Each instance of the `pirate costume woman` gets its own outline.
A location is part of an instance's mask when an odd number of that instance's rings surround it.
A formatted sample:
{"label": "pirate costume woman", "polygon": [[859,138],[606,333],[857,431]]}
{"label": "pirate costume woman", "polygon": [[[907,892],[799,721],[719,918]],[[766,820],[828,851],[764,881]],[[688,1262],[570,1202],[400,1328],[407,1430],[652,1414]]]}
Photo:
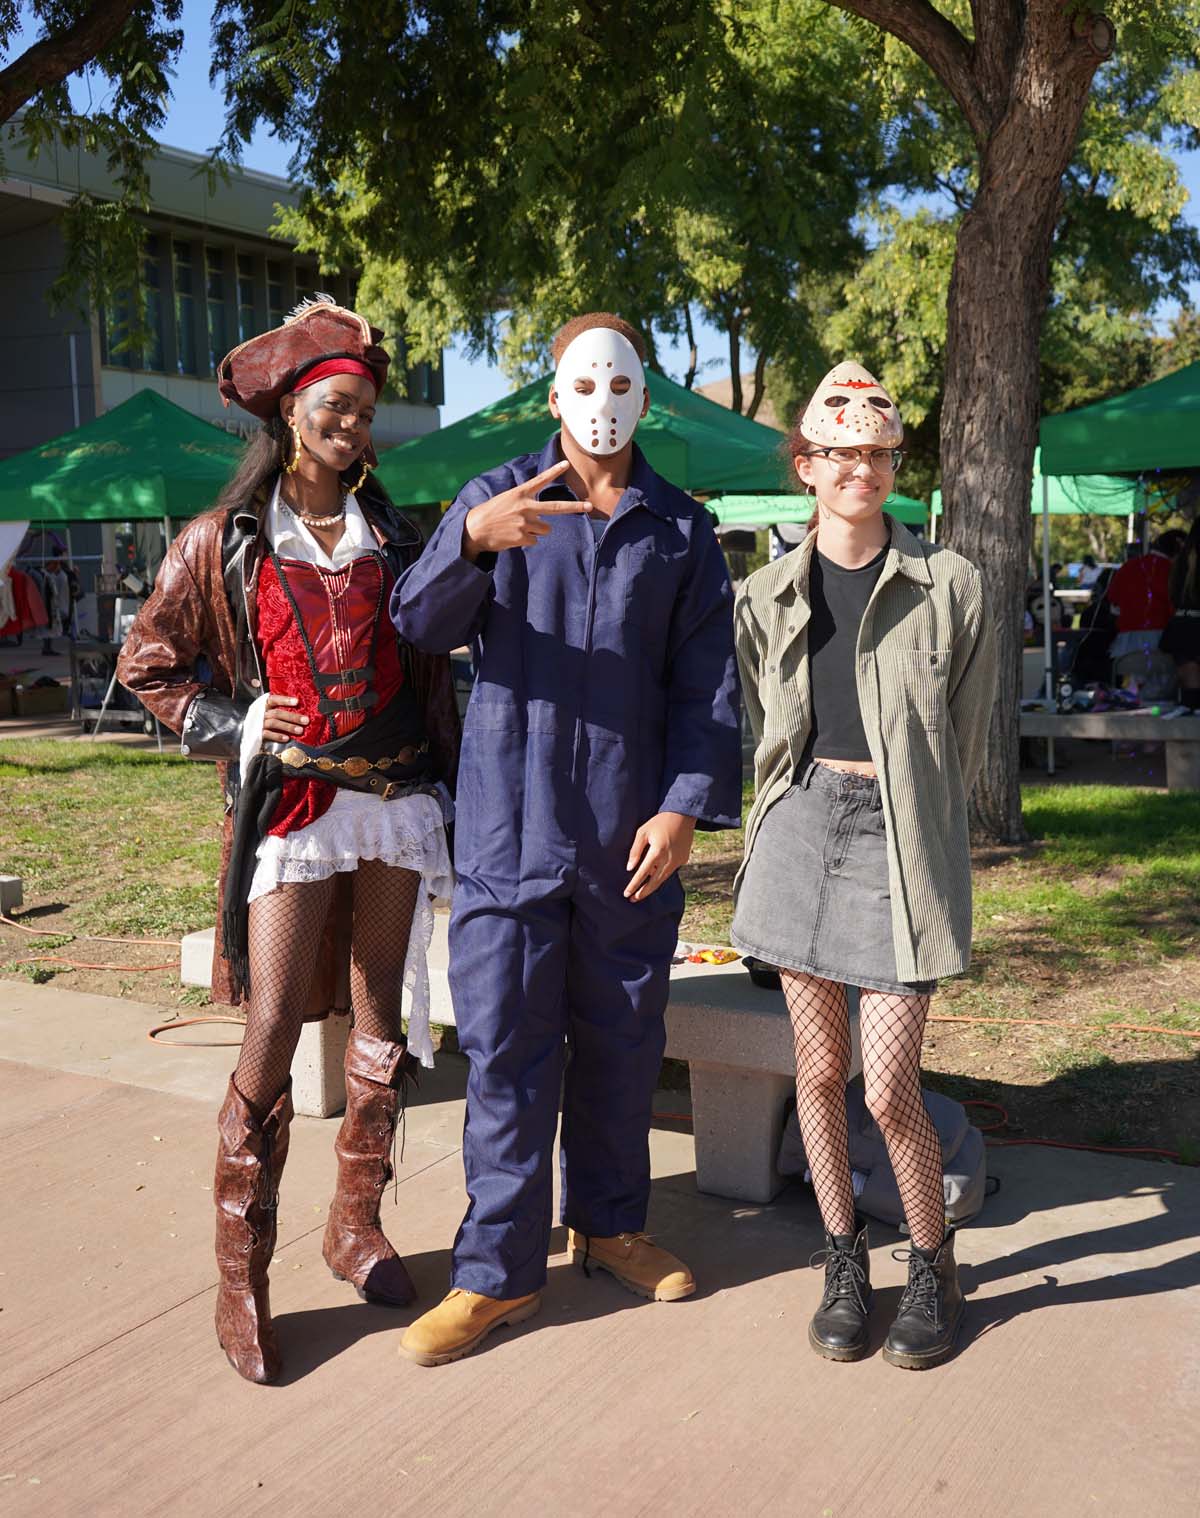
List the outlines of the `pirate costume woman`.
{"label": "pirate costume woman", "polygon": [[[416,1295],[406,1269],[382,1231],[379,1213],[405,1081],[418,1065],[432,1066],[426,955],[433,924],[430,896],[450,894],[451,872],[446,839],[460,732],[448,660],[418,653],[398,638],[386,614],[393,583],[420,554],[421,540],[371,475],[370,420],[389,365],[376,328],[323,297],[229,354],[218,368],[221,395],[262,419],[264,426],[216,508],[190,523],[172,546],[120,656],[119,677],[159,719],[181,735],[183,753],[217,760],[227,803],[213,997],[246,1004],[246,1034],[220,1115],[216,1178],[219,1340],[238,1373],[258,1383],[276,1379],[282,1366],[269,1306],[268,1271],[276,1236],[276,1206],[292,1114],[290,1069],[303,1021],[349,1007],[353,1016],[345,1063],[348,1106],[335,1146],[339,1173],[324,1238],[324,1260],[367,1300],[405,1306]],[[330,512],[305,511],[296,479],[337,502]],[[407,1039],[401,1028],[401,987],[409,992]]]}

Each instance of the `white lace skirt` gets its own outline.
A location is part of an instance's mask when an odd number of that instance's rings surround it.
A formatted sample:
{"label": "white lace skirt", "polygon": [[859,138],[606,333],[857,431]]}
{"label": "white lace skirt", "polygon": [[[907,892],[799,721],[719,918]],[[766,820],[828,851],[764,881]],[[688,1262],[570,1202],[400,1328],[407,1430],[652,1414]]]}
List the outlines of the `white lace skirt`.
{"label": "white lace skirt", "polygon": [[284,884],[310,882],[357,869],[360,860],[373,860],[421,874],[426,889],[419,890],[403,974],[403,990],[408,992],[408,1048],[427,1069],[434,1065],[429,1023],[430,999],[427,956],[434,926],[431,897],[448,897],[453,887],[453,873],[446,842],[445,823],[453,817],[453,805],[448,793],[439,785],[440,796],[417,794],[385,802],[367,793],[338,789],[329,810],[306,827],[280,837],[269,835],[258,848],[257,863],[248,898],[251,902]]}

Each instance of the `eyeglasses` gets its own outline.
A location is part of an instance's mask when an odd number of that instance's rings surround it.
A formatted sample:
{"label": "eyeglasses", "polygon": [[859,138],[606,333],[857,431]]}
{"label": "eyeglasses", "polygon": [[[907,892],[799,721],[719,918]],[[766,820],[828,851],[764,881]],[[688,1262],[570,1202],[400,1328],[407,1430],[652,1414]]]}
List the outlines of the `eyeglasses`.
{"label": "eyeglasses", "polygon": [[898,472],[904,457],[903,449],[886,449],[868,450],[846,447],[822,447],[810,449],[810,455],[821,455],[839,467],[845,469],[855,468],[864,459],[875,472],[889,471],[893,473]]}

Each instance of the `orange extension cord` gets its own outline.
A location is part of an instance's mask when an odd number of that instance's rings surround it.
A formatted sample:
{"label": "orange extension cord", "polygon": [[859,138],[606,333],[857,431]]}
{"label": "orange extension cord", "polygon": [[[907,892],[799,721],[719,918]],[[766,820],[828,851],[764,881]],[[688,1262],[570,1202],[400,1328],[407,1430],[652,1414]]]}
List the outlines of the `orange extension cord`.
{"label": "orange extension cord", "polygon": [[[1050,1027],[1098,1033],[1123,1031],[1200,1039],[1200,1030],[1182,1030],[1158,1026],[1122,1023],[1091,1025],[1036,1018],[996,1018],[932,1013],[926,1021],[950,1024],[976,1024]],[[1059,1148],[1089,1152],[1153,1156],[1183,1163],[1180,1152],[1149,1146],[1106,1146],[1032,1138],[987,1138],[988,1145],[1009,1147],[1035,1146]],[[216,1013],[157,1025],[146,1036],[156,1044],[173,1047],[239,1047],[240,1039],[200,1045],[159,1037],[162,1033],[200,1024],[219,1023],[244,1025],[241,1018]],[[135,966],[79,962],[48,953],[12,961],[17,964],[47,962],[62,964],[74,969],[110,970],[137,973],[176,968],[176,961],[161,965]],[[106,937],[81,933],[73,936],[93,942],[180,947],[177,940]],[[963,1107],[988,1109],[1001,1114],[996,1121],[980,1128],[981,1133],[990,1134],[1010,1123],[1006,1110],[998,1104],[980,1100],[966,1100]],[[27,926],[0,912],[0,922],[35,936],[58,936]],[[691,1113],[655,1112],[656,1120],[691,1123]]]}
{"label": "orange extension cord", "polygon": [[[9,962],[15,964],[56,963],[73,969],[118,971],[125,973],[140,973],[177,968],[177,960],[163,964],[132,966],[121,964],[76,961],[56,954],[47,953],[20,958]],[[0,922],[32,936],[58,937],[68,936],[87,941],[125,945],[142,945],[179,947],[179,941],[145,938],[120,938],[80,933],[70,930],[68,934],[58,934],[51,929],[30,927],[0,912]]]}

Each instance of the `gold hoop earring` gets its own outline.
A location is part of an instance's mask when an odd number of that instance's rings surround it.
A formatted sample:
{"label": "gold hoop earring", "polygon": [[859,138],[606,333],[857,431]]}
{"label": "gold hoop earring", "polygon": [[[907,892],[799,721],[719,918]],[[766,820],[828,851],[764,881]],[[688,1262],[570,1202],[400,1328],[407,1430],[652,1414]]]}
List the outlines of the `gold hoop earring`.
{"label": "gold hoop earring", "polygon": [[362,465],[362,471],[358,480],[351,488],[351,493],[357,493],[365,483],[370,472],[370,467],[364,458]]}
{"label": "gold hoop earring", "polygon": [[294,422],[290,426],[293,439],[293,447],[291,460],[285,465],[285,472],[290,475],[297,471],[302,451],[302,445],[298,429]]}

